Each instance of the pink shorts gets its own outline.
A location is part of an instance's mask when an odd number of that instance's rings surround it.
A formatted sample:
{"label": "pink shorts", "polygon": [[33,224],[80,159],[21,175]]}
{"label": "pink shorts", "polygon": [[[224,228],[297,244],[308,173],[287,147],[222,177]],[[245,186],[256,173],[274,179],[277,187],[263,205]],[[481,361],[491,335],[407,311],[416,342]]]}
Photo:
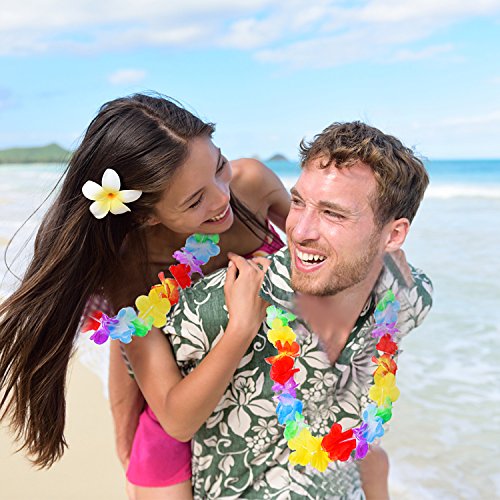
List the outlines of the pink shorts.
{"label": "pink shorts", "polygon": [[180,483],[191,478],[191,444],[178,441],[166,433],[161,426],[150,408],[146,406],[140,417],[133,443],[129,465],[126,475],[128,480],[134,485],[146,487],[164,487]]}

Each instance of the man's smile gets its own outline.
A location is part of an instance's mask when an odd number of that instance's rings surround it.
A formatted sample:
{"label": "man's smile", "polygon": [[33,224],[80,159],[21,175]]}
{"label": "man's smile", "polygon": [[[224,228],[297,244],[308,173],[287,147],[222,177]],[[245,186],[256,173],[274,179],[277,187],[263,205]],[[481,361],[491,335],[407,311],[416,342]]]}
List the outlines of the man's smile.
{"label": "man's smile", "polygon": [[295,266],[298,271],[307,273],[315,271],[322,267],[327,259],[327,256],[315,250],[304,247],[301,249],[294,245]]}

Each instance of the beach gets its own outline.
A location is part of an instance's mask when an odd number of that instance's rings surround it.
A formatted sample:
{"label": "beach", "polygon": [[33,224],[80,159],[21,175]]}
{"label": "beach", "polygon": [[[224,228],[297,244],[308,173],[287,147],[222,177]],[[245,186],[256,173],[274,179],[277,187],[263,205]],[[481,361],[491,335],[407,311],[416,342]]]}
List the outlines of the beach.
{"label": "beach", "polygon": [[[500,161],[471,161],[428,162],[431,184],[404,247],[409,261],[429,274],[435,289],[433,309],[423,325],[404,339],[399,359],[398,384],[402,395],[395,405],[389,431],[382,442],[391,459],[390,485],[392,497],[403,500],[500,498],[500,389],[498,385],[500,378],[500,282],[499,233],[500,195]],[[105,371],[102,367],[103,350],[96,354],[85,346],[74,361],[68,388],[68,450],[61,462],[48,472],[33,471],[21,455],[11,457],[8,437],[4,430],[0,435],[1,499],[39,500],[92,498],[99,499],[125,498],[122,471],[114,453],[112,425],[106,399]],[[44,198],[62,173],[60,165],[0,166],[0,250],[2,254],[9,239]],[[36,229],[46,205],[24,226],[8,253],[9,261],[21,250],[13,270],[21,274],[29,255],[24,242]],[[296,164],[282,162],[270,165],[290,188],[300,172]],[[1,283],[0,294],[6,296],[15,288],[16,279],[8,275]],[[0,279],[6,270],[3,261],[0,265]]]}
{"label": "beach", "polygon": [[21,453],[13,454],[15,448],[6,429],[0,430],[0,500],[126,500],[122,468],[114,452],[114,442],[111,415],[106,401],[103,396],[100,379],[76,359],[72,364],[68,379],[67,420],[67,429],[65,434],[68,444],[68,448],[62,460],[48,470],[37,471]]}

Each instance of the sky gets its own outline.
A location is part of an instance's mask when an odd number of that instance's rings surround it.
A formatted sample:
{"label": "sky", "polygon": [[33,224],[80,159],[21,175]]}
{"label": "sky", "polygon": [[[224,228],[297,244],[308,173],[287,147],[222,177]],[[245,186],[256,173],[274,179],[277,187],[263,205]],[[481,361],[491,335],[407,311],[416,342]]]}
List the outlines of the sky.
{"label": "sky", "polygon": [[175,98],[204,119],[218,124],[214,140],[230,158],[256,155],[264,159],[277,152],[295,160],[299,141],[311,138],[332,122],[361,120],[394,135],[427,159],[500,158],[500,0],[324,0],[144,0],[136,2],[109,0],[40,0],[9,2],[2,0],[0,20],[0,148],[43,145],[53,142],[75,149],[86,127],[104,102],[136,92],[155,91]]}

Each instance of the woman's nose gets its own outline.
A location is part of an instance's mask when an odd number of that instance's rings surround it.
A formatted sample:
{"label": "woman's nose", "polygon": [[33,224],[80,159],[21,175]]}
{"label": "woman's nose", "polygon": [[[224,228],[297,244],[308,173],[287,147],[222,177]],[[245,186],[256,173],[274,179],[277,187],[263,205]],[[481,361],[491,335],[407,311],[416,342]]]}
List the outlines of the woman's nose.
{"label": "woman's nose", "polygon": [[229,202],[230,198],[230,194],[229,185],[221,184],[219,183],[215,185],[215,189],[214,200],[213,205],[217,208],[221,208],[226,206]]}

